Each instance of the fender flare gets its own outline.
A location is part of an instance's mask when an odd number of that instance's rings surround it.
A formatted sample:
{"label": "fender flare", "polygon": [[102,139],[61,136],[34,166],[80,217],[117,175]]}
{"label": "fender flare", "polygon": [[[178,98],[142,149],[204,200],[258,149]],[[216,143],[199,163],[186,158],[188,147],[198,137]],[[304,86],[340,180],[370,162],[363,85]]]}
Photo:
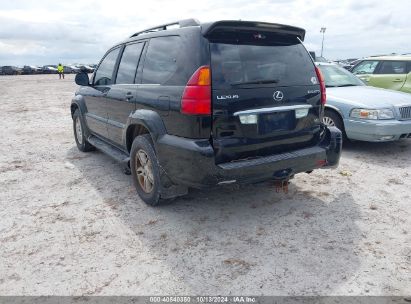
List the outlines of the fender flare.
{"label": "fender flare", "polygon": [[84,99],[82,95],[77,95],[72,99],[70,109],[71,107],[71,116],[73,116],[74,112],[74,107],[76,107],[79,109],[82,116],[83,117],[84,117],[84,113],[86,113],[86,105]]}
{"label": "fender flare", "polygon": [[127,134],[128,134],[130,128],[132,128],[136,125],[141,125],[148,130],[155,146],[156,146],[159,138],[164,135],[167,134],[165,126],[163,120],[160,115],[156,112],[151,110],[143,109],[139,109],[132,113],[129,117],[126,124],[125,128],[124,137],[124,141],[125,147],[129,147],[132,143],[127,141],[129,141]]}
{"label": "fender flare", "polygon": [[84,131],[86,136],[86,139],[91,133],[89,127],[85,118],[85,113],[87,113],[87,110],[86,105],[84,99],[82,95],[76,95],[72,100],[70,107],[71,112],[71,116],[73,119],[73,115],[75,111],[75,108],[79,109],[80,113],[80,118],[82,121],[85,127],[86,127]]}

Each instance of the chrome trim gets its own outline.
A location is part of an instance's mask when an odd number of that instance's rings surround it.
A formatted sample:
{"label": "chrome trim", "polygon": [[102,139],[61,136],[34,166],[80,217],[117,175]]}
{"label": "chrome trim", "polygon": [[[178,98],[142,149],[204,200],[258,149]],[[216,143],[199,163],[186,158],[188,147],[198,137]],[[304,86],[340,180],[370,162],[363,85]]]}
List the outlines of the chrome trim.
{"label": "chrome trim", "polygon": [[299,109],[308,109],[312,108],[312,105],[294,105],[290,106],[284,106],[265,108],[248,110],[240,111],[234,113],[233,116],[235,116],[251,114],[270,113],[275,112],[281,112]]}
{"label": "chrome trim", "polygon": [[402,106],[398,108],[400,114],[401,120],[407,120],[411,119],[411,106],[407,105],[409,106]]}

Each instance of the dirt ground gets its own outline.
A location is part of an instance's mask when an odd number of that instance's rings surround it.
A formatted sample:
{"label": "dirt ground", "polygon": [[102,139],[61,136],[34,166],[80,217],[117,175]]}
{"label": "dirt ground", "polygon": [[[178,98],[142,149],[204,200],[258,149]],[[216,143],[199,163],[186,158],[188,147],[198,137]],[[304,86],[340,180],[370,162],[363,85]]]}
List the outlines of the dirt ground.
{"label": "dirt ground", "polygon": [[385,144],[353,143],[345,146],[339,168],[335,170],[319,170],[311,174],[300,174],[291,182],[289,194],[278,194],[270,183],[240,187],[231,186],[215,191],[191,190],[189,195],[159,208],[148,207],[138,197],[128,176],[123,174],[121,166],[100,152],[82,153],[77,150],[73,136],[69,105],[76,87],[73,74],[60,81],[56,75],[0,76],[0,295],[200,295],[411,295],[411,239],[410,235],[411,177],[411,140]]}

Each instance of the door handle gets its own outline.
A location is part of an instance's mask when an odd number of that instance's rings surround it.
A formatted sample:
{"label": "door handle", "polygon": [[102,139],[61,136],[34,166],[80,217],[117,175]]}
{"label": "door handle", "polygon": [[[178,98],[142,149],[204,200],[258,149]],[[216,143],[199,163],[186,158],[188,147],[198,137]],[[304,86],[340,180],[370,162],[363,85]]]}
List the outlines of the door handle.
{"label": "door handle", "polygon": [[393,82],[403,82],[403,80],[401,79],[394,79]]}
{"label": "door handle", "polygon": [[134,97],[132,93],[133,92],[127,92],[125,98],[128,102],[129,101]]}

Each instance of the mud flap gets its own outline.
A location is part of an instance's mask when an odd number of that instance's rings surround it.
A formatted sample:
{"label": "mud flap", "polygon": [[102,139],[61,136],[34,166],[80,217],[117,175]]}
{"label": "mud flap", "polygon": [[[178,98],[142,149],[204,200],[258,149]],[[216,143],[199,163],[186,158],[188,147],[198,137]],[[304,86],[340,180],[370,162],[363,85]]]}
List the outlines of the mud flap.
{"label": "mud flap", "polygon": [[171,180],[166,173],[164,169],[160,164],[159,166],[160,170],[161,190],[160,197],[163,199],[170,199],[174,198],[188,194],[188,187],[181,185],[177,185],[173,184]]}

